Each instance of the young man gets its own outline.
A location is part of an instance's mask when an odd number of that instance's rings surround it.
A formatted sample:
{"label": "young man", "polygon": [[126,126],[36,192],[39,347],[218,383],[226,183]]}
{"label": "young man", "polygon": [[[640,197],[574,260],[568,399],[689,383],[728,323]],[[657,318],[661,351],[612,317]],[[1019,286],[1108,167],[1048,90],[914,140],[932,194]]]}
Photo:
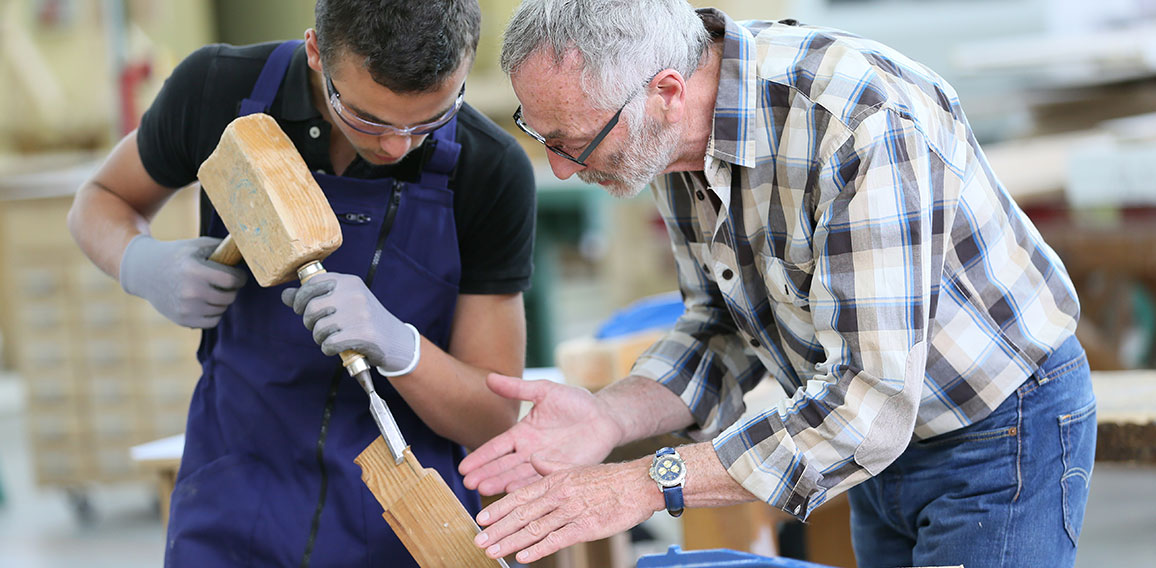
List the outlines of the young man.
{"label": "young man", "polygon": [[[469,509],[479,509],[478,494],[466,489],[455,469],[464,452],[514,424],[518,404],[490,393],[483,382],[486,372],[520,375],[524,358],[525,332],[521,295],[530,283],[535,188],[528,160],[513,138],[463,101],[465,79],[474,59],[481,21],[477,1],[319,0],[315,25],[301,41],[244,46],[209,45],[180,63],[136,130],[119,144],[93,179],[79,190],[69,221],[76,240],[96,264],[178,324],[205,329],[199,356],[204,369],[191,406],[182,463],[172,501],[166,559],[169,566],[402,566],[414,563],[383,519],[353,460],[378,434],[364,391],[344,374],[336,353],[354,347],[385,375],[374,379],[418,460],[437,469]],[[219,265],[206,259],[226,231],[214,212],[207,217],[207,237],[164,243],[149,237],[149,222],[176,189],[190,183],[231,119],[252,112],[269,112],[293,141],[341,220],[344,245],[324,262],[328,271],[303,287],[260,288],[244,269]]]}
{"label": "young man", "polygon": [[[1069,566],[1073,563],[1093,462],[1096,412],[1083,350],[1073,336],[1079,305],[1063,267],[989,169],[952,89],[933,72],[885,46],[846,33],[785,20],[736,23],[717,10],[694,10],[681,0],[526,0],[510,19],[501,60],[522,106],[515,118],[526,132],[547,146],[554,174],[601,184],[615,195],[634,195],[655,176],[654,195],[669,230],[686,310],[674,329],[642,356],[629,377],[593,395],[565,386],[490,376],[489,386],[504,396],[536,402],[527,418],[462,461],[467,486],[512,493],[480,513],[477,543],[495,557],[517,552],[518,561],[531,561],[575,542],[605,537],[647,519],[653,512],[761,500],[802,519],[832,496],[850,489],[854,544],[860,566]],[[595,465],[620,443],[681,429],[699,442],[628,463]],[[790,397],[739,424],[744,393],[763,380],[778,380]]]}

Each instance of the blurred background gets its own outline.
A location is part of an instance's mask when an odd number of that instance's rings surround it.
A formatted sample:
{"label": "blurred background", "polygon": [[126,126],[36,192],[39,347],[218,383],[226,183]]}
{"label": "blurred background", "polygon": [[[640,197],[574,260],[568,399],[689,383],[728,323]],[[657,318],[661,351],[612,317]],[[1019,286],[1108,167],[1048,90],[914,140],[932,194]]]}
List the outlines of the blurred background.
{"label": "blurred background", "polygon": [[[157,566],[162,562],[168,486],[175,466],[188,400],[199,372],[193,355],[200,335],[170,324],[84,259],[66,231],[64,218],[74,192],[118,139],[133,128],[171,70],[184,56],[207,42],[245,43],[300,38],[313,21],[311,0],[0,0],[0,219],[0,567]],[[1079,566],[1149,566],[1156,562],[1156,514],[1149,505],[1156,496],[1156,299],[1156,0],[718,0],[691,4],[721,8],[736,19],[794,18],[805,23],[840,28],[882,41],[938,71],[953,84],[990,161],[1006,186],[1064,260],[1080,293],[1083,313],[1078,332],[1097,376],[1100,408],[1100,451],[1081,546]],[[576,180],[556,181],[540,146],[514,129],[510,116],[517,104],[497,62],[501,31],[517,0],[482,0],[483,35],[465,99],[515,134],[536,162],[539,202],[534,285],[526,296],[529,336],[527,365],[543,376],[596,388],[627,366],[639,347],[607,336],[603,324],[632,303],[677,289],[664,228],[647,194],[622,202]],[[196,191],[182,191],[153,226],[161,238],[195,235]],[[655,518],[629,540],[625,558],[681,540],[685,527]],[[781,519],[769,520],[773,535],[763,553],[784,551]],[[810,559],[850,567],[854,560],[823,556],[812,549]]]}

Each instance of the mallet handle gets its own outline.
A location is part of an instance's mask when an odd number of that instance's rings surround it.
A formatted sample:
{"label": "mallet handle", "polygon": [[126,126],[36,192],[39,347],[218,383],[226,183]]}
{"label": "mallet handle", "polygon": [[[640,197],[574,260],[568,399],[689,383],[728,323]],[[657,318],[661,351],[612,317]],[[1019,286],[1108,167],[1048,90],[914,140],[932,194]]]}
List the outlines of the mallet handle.
{"label": "mallet handle", "polygon": [[[238,264],[244,259],[231,234],[227,235],[213,252],[208,259],[221,264],[233,266]],[[355,376],[360,372],[368,369],[369,365],[362,355],[351,349],[340,353],[343,364],[351,376]],[[326,272],[319,261],[313,261],[298,269],[298,274],[302,283],[306,282],[310,277]]]}
{"label": "mallet handle", "polygon": [[240,263],[243,257],[241,253],[233,239],[232,235],[227,235],[209,257],[208,260],[229,266],[233,266]]}

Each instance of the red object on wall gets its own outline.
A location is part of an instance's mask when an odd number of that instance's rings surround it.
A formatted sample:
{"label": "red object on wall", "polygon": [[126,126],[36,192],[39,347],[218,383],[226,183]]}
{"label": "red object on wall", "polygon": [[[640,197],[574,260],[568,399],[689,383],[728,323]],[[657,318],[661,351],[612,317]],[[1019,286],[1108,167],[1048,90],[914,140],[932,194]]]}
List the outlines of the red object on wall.
{"label": "red object on wall", "polygon": [[145,60],[144,62],[130,63],[123,66],[119,74],[120,124],[120,134],[124,135],[135,129],[139,123],[139,115],[136,108],[135,95],[137,86],[151,75],[151,63]]}

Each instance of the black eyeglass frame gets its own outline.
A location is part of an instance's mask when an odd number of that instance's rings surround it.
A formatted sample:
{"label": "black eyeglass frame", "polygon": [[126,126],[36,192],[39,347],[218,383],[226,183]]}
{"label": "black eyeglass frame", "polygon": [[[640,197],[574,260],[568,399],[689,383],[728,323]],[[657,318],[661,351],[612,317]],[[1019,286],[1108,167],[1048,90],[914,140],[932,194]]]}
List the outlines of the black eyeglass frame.
{"label": "black eyeglass frame", "polygon": [[576,158],[558,147],[548,144],[545,138],[525,124],[522,118],[522,106],[519,105],[513,115],[514,122],[525,133],[544,145],[547,149],[560,156],[583,167],[588,167],[585,161],[594,150],[617,124],[621,114],[625,108],[641,90],[645,90],[646,86],[662,71],[660,70],[646,80],[640,88],[635,89],[615,114],[589,143],[580,155]]}
{"label": "black eyeglass frame", "polygon": [[513,115],[514,122],[521,130],[542,144],[547,149],[559,156],[583,167],[588,167],[585,161],[594,150],[616,125],[626,105],[630,103],[634,95],[629,98],[611,118],[586,147],[579,156],[575,157],[558,147],[547,143],[544,137],[526,125],[522,119],[522,106],[519,105]]}

